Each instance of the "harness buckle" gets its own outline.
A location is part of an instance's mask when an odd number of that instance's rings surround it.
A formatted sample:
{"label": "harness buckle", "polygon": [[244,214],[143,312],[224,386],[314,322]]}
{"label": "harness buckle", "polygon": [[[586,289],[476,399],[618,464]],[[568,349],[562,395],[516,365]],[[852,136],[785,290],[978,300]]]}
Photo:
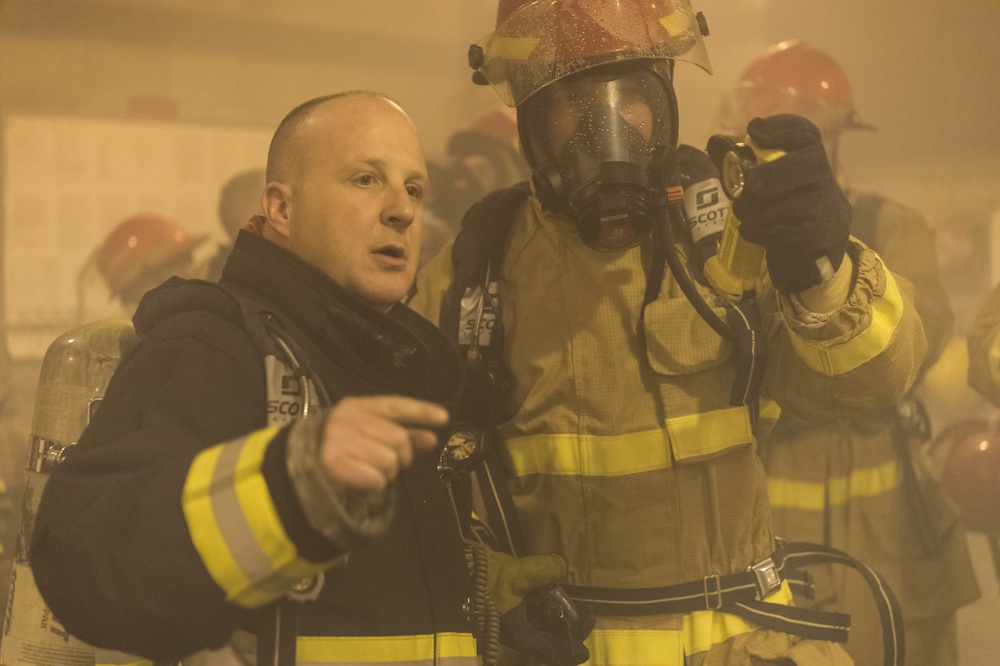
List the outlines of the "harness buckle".
{"label": "harness buckle", "polygon": [[[703,586],[706,609],[711,610],[717,610],[721,608],[723,604],[720,579],[718,574],[703,577]],[[709,581],[713,581],[711,585]]]}
{"label": "harness buckle", "polygon": [[772,557],[769,557],[749,567],[747,571],[752,571],[755,576],[756,586],[757,590],[755,599],[759,601],[779,590],[782,582],[779,571]]}

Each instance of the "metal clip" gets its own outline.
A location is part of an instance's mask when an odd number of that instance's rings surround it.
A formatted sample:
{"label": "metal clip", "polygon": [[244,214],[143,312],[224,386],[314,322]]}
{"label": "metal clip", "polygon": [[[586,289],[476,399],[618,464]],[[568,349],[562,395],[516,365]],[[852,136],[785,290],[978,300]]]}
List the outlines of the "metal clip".
{"label": "metal clip", "polygon": [[[717,574],[703,577],[703,584],[706,609],[711,610],[717,610],[722,607],[723,602],[721,590],[720,576]],[[711,586],[715,589],[710,589],[709,580],[715,581]]]}
{"label": "metal clip", "polygon": [[772,557],[770,557],[749,567],[747,571],[752,571],[755,575],[757,591],[755,599],[759,601],[779,590],[782,582],[779,571]]}
{"label": "metal clip", "polygon": [[322,572],[314,576],[302,578],[295,582],[286,594],[289,599],[300,602],[315,601],[318,597],[325,583],[325,574]]}

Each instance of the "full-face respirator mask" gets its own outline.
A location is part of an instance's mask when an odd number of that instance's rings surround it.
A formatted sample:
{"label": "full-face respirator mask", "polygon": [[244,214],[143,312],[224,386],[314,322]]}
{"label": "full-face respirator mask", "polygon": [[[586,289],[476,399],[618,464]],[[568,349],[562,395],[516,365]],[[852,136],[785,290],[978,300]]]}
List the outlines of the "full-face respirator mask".
{"label": "full-face respirator mask", "polygon": [[669,64],[660,61],[631,62],[588,70],[555,82],[534,94],[518,108],[519,131],[542,209],[564,214],[574,220],[583,242],[597,251],[621,251],[642,243],[650,234],[655,216],[653,195],[667,186],[672,174],[668,172],[677,136],[677,105],[670,81]]}

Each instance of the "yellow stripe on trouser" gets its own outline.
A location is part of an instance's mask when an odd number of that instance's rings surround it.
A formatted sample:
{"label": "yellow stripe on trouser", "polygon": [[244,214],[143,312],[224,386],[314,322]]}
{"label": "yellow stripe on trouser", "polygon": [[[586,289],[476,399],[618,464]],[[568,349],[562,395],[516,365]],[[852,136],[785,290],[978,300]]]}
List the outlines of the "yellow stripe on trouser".
{"label": "yellow stripe on trouser", "polygon": [[[660,666],[685,666],[685,657],[707,651],[731,638],[757,630],[759,626],[748,622],[734,615],[712,611],[699,611],[683,616],[683,630],[652,629],[634,630],[616,630],[596,629],[586,641],[591,657],[590,663],[603,665]],[[790,604],[791,593],[786,582],[779,591],[766,598],[767,602],[783,605]]]}
{"label": "yellow stripe on trouser", "polygon": [[863,332],[843,343],[832,347],[819,346],[823,341],[814,342],[804,338],[790,330],[790,337],[797,354],[811,369],[829,376],[841,375],[855,369],[873,358],[886,349],[901,319],[904,306],[897,284],[889,272],[885,271],[886,284],[884,294],[872,302],[872,322]]}
{"label": "yellow stripe on trouser", "polygon": [[183,508],[191,538],[209,573],[231,601],[246,607],[259,607],[281,596],[296,580],[322,572],[330,563],[312,563],[298,557],[297,551],[284,530],[260,469],[268,445],[277,432],[278,428],[268,428],[253,433],[246,438],[218,445],[200,453],[190,467],[183,492]]}
{"label": "yellow stripe on trouser", "polygon": [[899,465],[895,460],[877,466],[852,470],[848,476],[832,477],[822,482],[811,482],[792,479],[771,477],[768,480],[768,493],[772,508],[788,508],[815,511],[821,511],[828,506],[841,506],[856,498],[877,496],[893,490],[899,486],[901,481]]}
{"label": "yellow stripe on trouser", "polygon": [[446,666],[472,666],[478,663],[475,640],[470,634],[448,633],[411,636],[329,637],[310,636],[297,638],[297,665],[302,666],[324,666],[330,664],[363,663],[368,664],[383,663],[402,664],[442,664]]}
{"label": "yellow stripe on trouser", "polygon": [[515,475],[545,474],[569,476],[620,476],[669,468],[672,464],[671,448],[675,459],[681,460],[709,455],[733,446],[747,444],[753,440],[749,414],[745,407],[734,407],[719,410],[668,418],[665,430],[658,429],[612,436],[565,434],[545,434],[511,438],[504,445]]}

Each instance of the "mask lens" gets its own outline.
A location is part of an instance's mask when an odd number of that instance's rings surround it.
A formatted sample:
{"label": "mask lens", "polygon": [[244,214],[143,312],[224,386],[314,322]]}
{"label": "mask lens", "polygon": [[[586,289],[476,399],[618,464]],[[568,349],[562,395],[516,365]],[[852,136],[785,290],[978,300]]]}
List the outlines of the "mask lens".
{"label": "mask lens", "polygon": [[601,161],[639,161],[646,159],[654,146],[669,140],[670,134],[665,130],[672,116],[670,101],[662,80],[649,70],[641,69],[619,77],[614,76],[614,71],[570,78],[553,84],[529,101],[528,118],[529,142],[534,149],[536,163],[555,162],[571,147],[574,152]]}
{"label": "mask lens", "polygon": [[525,150],[532,167],[537,192],[544,208],[564,213],[574,218],[583,241],[595,249],[613,251],[635,246],[647,237],[651,228],[652,206],[649,178],[653,156],[673,147],[674,137],[672,122],[676,115],[669,80],[650,67],[606,67],[557,81],[530,98],[519,112],[526,137]]}

